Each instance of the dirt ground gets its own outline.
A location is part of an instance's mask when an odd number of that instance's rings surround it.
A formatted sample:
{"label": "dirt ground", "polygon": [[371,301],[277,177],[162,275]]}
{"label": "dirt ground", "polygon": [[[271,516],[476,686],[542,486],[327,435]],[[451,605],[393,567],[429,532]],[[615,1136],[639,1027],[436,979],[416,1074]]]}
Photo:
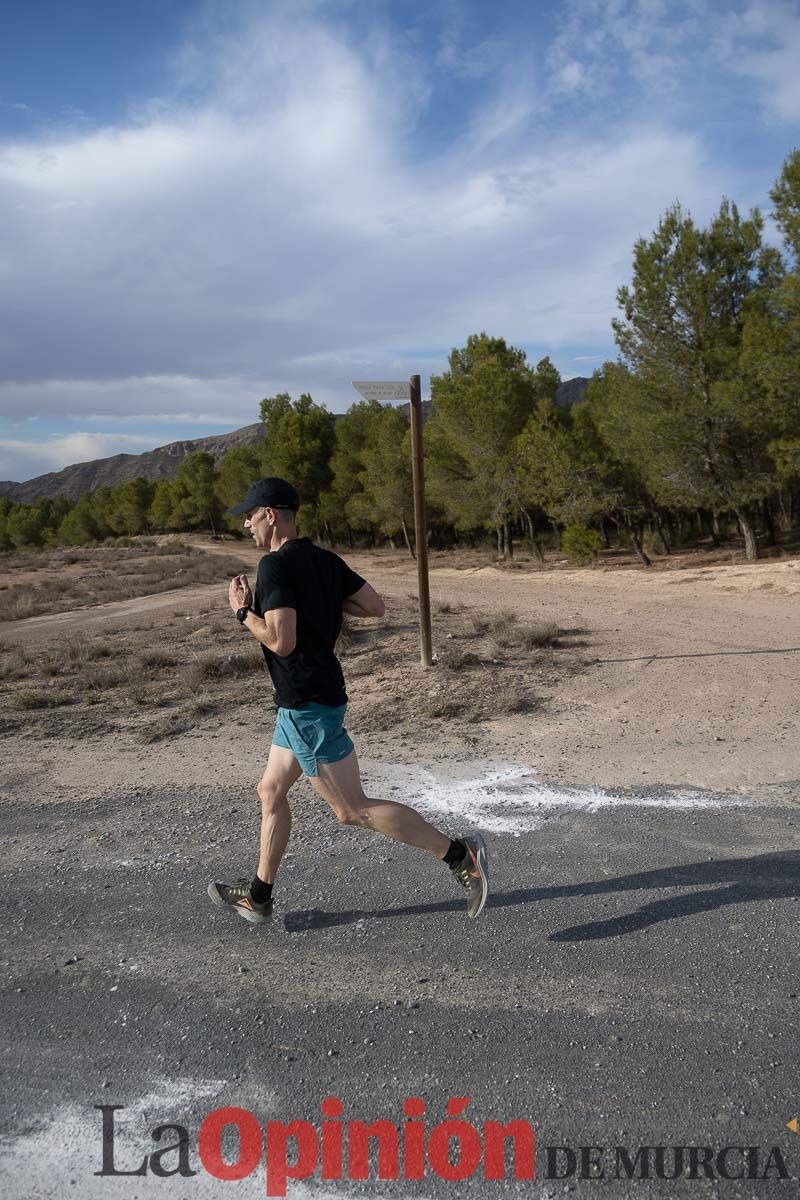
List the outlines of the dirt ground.
{"label": "dirt ground", "polygon": [[[682,786],[745,794],[757,803],[800,803],[798,688],[800,681],[800,557],[751,564],[718,562],[695,566],[677,560],[651,572],[631,566],[540,571],[448,564],[447,556],[433,556],[430,579],[437,664],[427,673],[419,668],[414,603],[416,566],[401,554],[344,554],[387,599],[387,618],[352,633],[342,656],[351,700],[348,723],[368,780],[370,763],[458,764],[465,757],[534,769],[545,783],[618,789]],[[256,782],[268,751],[274,715],[257,645],[237,628],[227,605],[227,580],[1,624],[0,716],[5,747],[4,791],[38,797],[80,795],[105,787],[173,783],[236,787]],[[236,545],[236,553],[254,574],[259,551]]]}

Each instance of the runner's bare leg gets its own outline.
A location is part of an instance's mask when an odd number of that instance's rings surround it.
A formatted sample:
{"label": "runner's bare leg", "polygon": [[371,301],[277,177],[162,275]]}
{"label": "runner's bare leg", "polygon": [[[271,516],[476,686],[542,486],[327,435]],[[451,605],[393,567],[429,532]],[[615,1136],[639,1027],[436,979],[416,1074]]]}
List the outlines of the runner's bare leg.
{"label": "runner's bare leg", "polygon": [[302,770],[292,751],[283,747],[271,745],[267,766],[257,788],[261,800],[262,814],[258,876],[263,882],[273,883],[279,866],[289,840],[291,829],[291,812],[287,797],[289,789],[302,776]]}
{"label": "runner's bare leg", "polygon": [[425,850],[441,860],[450,847],[450,838],[436,829],[412,808],[394,801],[367,797],[363,790],[356,753],[352,751],[347,757],[335,763],[318,763],[319,777],[311,777],[310,782],[319,795],[328,803],[341,823],[353,824],[372,829],[390,838]]}

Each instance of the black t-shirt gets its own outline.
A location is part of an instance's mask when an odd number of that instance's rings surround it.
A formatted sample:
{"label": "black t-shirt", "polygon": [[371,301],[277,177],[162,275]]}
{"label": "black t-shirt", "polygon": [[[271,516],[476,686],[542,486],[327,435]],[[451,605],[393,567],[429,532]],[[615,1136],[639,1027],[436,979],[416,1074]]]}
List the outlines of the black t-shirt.
{"label": "black t-shirt", "polygon": [[253,610],[261,617],[268,610],[285,607],[295,608],[297,615],[297,645],[290,655],[280,656],[261,645],[271,677],[276,705],[298,709],[310,701],[335,706],[346,704],[347,698],[341,666],[334,653],[334,646],[342,625],[342,601],[361,588],[366,582],[336,554],[314,544],[308,537],[289,540],[276,551],[267,554],[260,560],[253,602]]}

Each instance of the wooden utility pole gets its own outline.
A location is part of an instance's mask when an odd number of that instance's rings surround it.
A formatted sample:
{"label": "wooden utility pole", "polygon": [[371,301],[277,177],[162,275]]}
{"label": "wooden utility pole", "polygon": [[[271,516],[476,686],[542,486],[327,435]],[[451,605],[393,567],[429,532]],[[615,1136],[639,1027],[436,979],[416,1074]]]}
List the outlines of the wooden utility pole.
{"label": "wooden utility pole", "polygon": [[354,387],[367,400],[375,400],[381,403],[410,402],[410,419],[412,439],[412,461],[416,543],[416,555],[419,589],[419,611],[421,646],[421,663],[424,669],[432,667],[432,647],[427,542],[427,526],[424,493],[423,444],[420,375],[412,375],[409,381],[352,381]]}
{"label": "wooden utility pole", "polygon": [[424,467],[420,375],[411,375],[410,380],[410,413],[412,444],[412,462],[417,561],[419,594],[419,610],[421,649],[421,663],[424,668],[432,667],[432,648],[427,539],[427,525],[424,492]]}

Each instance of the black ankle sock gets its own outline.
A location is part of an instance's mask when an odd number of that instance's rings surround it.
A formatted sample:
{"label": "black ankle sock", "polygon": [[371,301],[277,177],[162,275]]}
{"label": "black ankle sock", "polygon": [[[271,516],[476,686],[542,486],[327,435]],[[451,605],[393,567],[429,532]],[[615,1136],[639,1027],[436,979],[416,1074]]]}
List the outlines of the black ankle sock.
{"label": "black ankle sock", "polygon": [[465,844],[456,838],[455,840],[451,840],[449,848],[443,859],[444,864],[452,866],[459,862],[465,857],[467,852]]}
{"label": "black ankle sock", "polygon": [[251,883],[251,897],[254,903],[261,904],[268,902],[272,897],[272,884],[262,881],[258,875],[256,874]]}

